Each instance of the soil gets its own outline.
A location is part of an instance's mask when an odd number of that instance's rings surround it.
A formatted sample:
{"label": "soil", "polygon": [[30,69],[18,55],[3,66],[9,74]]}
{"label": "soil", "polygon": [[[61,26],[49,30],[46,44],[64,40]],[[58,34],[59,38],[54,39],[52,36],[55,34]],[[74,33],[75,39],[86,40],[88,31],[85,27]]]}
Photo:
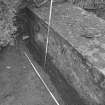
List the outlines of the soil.
{"label": "soil", "polygon": [[[56,104],[49,93],[48,92],[41,81],[38,77],[36,73],[34,72],[32,67],[28,61],[29,60],[25,57],[24,52],[26,52],[31,59],[31,60],[36,67],[38,71],[46,82],[46,83],[60,104],[61,105],[85,105],[85,104],[84,100],[81,99],[79,95],[75,90],[73,86],[71,85],[70,84],[71,80],[69,83],[65,80],[64,76],[60,73],[57,67],[51,62],[50,62],[52,58],[49,56],[48,56],[46,65],[46,69],[43,68],[44,56],[43,47],[39,46],[35,41],[33,43],[33,40],[31,36],[33,33],[30,27],[31,27],[28,20],[22,19],[25,21],[27,21],[25,26],[26,26],[24,30],[22,30],[27,32],[25,33],[24,32],[20,33],[24,35],[23,36],[27,35],[26,36],[22,41],[22,37],[20,34],[15,45],[13,46],[8,46],[3,49],[0,53],[0,105],[56,105]],[[63,49],[63,53],[65,52]],[[27,36],[28,34],[28,38]]]}
{"label": "soil", "polygon": [[[2,52],[0,52],[0,105],[56,105],[56,104],[44,86],[41,81],[33,70],[33,69],[28,61],[25,56],[24,56],[22,51],[20,51],[21,48],[15,47],[17,46],[12,47],[8,46],[8,47],[2,50]],[[51,88],[51,85],[50,86]]]}

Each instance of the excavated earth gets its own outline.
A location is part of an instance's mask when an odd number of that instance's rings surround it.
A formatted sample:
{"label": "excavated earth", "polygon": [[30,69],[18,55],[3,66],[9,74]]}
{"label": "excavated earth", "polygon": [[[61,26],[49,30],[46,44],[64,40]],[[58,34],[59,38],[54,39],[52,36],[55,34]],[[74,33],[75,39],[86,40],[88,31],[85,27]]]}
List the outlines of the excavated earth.
{"label": "excavated earth", "polygon": [[25,51],[37,69],[56,98],[61,105],[105,105],[105,100],[104,102],[105,94],[105,86],[104,82],[105,76],[105,70],[104,72],[105,65],[104,52],[105,54],[104,34],[105,22],[103,19],[99,18],[91,13],[89,13],[78,7],[72,6],[67,3],[62,4],[53,6],[52,16],[51,23],[49,38],[48,51],[46,64],[44,69],[45,46],[47,34],[48,24],[49,7],[48,6],[38,9],[31,7],[20,10],[17,14],[16,20],[17,20],[16,24],[18,27],[18,33],[17,31],[18,36],[16,40],[15,46],[8,46],[0,52],[0,93],[0,105],[56,105],[56,104],[40,80],[37,76],[24,54]]}
{"label": "excavated earth", "polygon": [[[56,105],[56,104],[49,93],[48,92],[41,81],[33,70],[32,66],[30,64],[24,54],[25,48],[22,44],[24,43],[20,43],[20,45],[12,47],[8,46],[8,47],[2,50],[2,52],[0,52],[0,105]],[[47,78],[46,79],[46,80],[56,97],[61,105],[64,105],[62,100],[61,100],[59,95],[57,94],[56,90],[50,81],[48,81],[49,79],[50,78],[43,73],[40,73]],[[38,70],[38,67],[41,71],[41,68],[34,62],[35,65]]]}

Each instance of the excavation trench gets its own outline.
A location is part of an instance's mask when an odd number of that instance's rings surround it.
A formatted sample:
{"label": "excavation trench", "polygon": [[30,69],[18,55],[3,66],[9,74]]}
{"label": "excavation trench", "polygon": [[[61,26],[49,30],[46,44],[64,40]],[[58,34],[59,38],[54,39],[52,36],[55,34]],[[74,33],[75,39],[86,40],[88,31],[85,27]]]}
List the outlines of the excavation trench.
{"label": "excavation trench", "polygon": [[[17,41],[19,44],[19,40],[23,40],[23,42],[25,46],[28,50],[32,58],[42,69],[50,78],[57,91],[60,95],[62,99],[65,103],[65,105],[86,105],[84,104],[92,105],[96,105],[102,103],[103,105],[104,101],[104,89],[100,87],[101,82],[104,80],[104,75],[103,75],[95,68],[92,65],[87,59],[82,56],[82,54],[77,51],[70,43],[73,43],[72,39],[69,40],[69,36],[65,37],[66,35],[66,31],[64,25],[64,24],[63,25],[58,22],[64,23],[63,22],[63,20],[61,21],[57,21],[55,20],[54,26],[50,27],[50,33],[49,38],[48,51],[46,63],[45,68],[44,67],[45,49],[47,36],[48,26],[46,21],[47,17],[47,13],[45,15],[43,12],[43,7],[40,13],[38,10],[34,10],[34,14],[31,9],[25,8],[21,10],[20,10],[17,16],[18,33],[20,35],[17,37]],[[94,73],[97,72],[99,77],[102,77],[98,80],[97,84],[94,80]],[[64,31],[59,31],[63,29],[63,26],[65,31],[63,35],[62,32]],[[67,5],[66,3],[64,6],[64,10]],[[61,6],[56,7],[61,9]],[[56,15],[61,18],[57,13]],[[78,24],[76,27],[80,28],[79,27]],[[70,17],[71,21],[72,23],[72,19]],[[60,30],[56,30],[58,29],[60,28]],[[47,11],[46,8],[44,9]],[[56,16],[56,19],[58,19]],[[23,38],[26,37],[26,39]],[[71,12],[72,14],[72,9]],[[67,27],[69,26],[68,24]]]}
{"label": "excavation trench", "polygon": [[[49,41],[47,58],[45,68],[44,67],[45,50],[47,33],[48,26],[46,20],[48,10],[42,8],[41,12],[38,12],[41,10],[36,9],[32,11],[31,9],[25,8],[21,10],[17,13],[16,20],[16,24],[18,28],[16,41],[16,45],[13,47],[8,46],[1,51],[0,54],[1,62],[0,60],[1,70],[1,76],[2,74],[2,68],[4,73],[8,70],[4,70],[5,64],[7,65],[7,69],[9,68],[8,66],[9,62],[13,67],[14,65],[13,72],[11,68],[7,71],[11,73],[10,79],[15,74],[20,76],[19,79],[18,83],[22,85],[20,81],[21,73],[22,71],[24,75],[24,70],[20,68],[22,62],[24,65],[24,60],[28,61],[23,54],[24,52],[28,54],[31,60],[36,67],[39,72],[43,71],[43,76],[48,75],[43,79],[48,79],[53,85],[56,89],[59,95],[66,105],[103,105],[105,104],[104,99],[105,93],[105,89],[101,87],[101,83],[105,78],[96,68],[92,68],[92,64],[86,59],[72,46],[73,42],[71,38],[70,40],[68,35],[67,37],[66,31],[59,31],[61,30],[65,30],[65,22],[69,26],[68,22],[75,23],[72,19],[71,16],[72,15],[75,17],[79,15],[78,12],[75,16],[75,12],[72,11],[71,7],[66,9],[67,3],[66,5],[58,6],[56,10],[60,10],[56,13],[55,18],[55,26],[51,26],[50,29]],[[64,10],[68,11],[68,9],[71,10],[70,15],[69,21],[64,21],[59,18],[63,13],[62,18],[63,20],[65,16],[66,17],[67,17]],[[5,94],[0,96],[0,104],[3,97],[8,97],[9,95],[9,89],[5,88],[7,89],[7,91],[3,93]],[[14,84],[16,84],[15,88],[19,90],[17,83],[15,83],[9,86],[14,87]],[[101,78],[98,78],[97,82],[95,82],[95,78],[94,74],[100,77]],[[79,28],[78,23],[74,24],[74,28]],[[25,78],[21,78],[22,81],[27,81],[27,79]],[[27,68],[27,71],[30,71],[31,68]],[[12,80],[16,79],[17,82],[17,79],[15,76]],[[47,12],[43,14],[43,10]],[[17,61],[13,61],[16,57]],[[60,23],[64,23],[64,25],[60,24]],[[8,80],[8,75],[7,78],[5,81]],[[48,81],[44,81],[47,83],[48,85]],[[14,90],[11,91],[14,93]],[[82,19],[81,14],[80,17]],[[58,19],[58,23],[56,20]],[[26,65],[28,65],[29,66],[27,62]],[[15,71],[16,68],[17,73]],[[51,87],[49,87],[52,91]],[[61,105],[65,105],[63,104],[61,103]],[[23,62],[22,60],[24,57]],[[6,61],[4,60],[9,59]],[[17,74],[19,72],[20,74]],[[60,11],[62,12],[61,14]],[[22,59],[21,56],[23,57]],[[20,60],[17,59],[19,58]],[[13,75],[11,74],[14,73]],[[48,76],[49,78],[46,77]],[[9,84],[8,82],[7,85]],[[5,91],[4,87],[3,88]],[[2,93],[1,91],[0,94]]]}
{"label": "excavation trench", "polygon": [[[50,79],[60,95],[62,99],[65,103],[65,105],[85,105],[85,101],[82,99],[81,99],[79,95],[76,91],[72,86],[73,85],[68,84],[67,80],[64,77],[60,71],[59,68],[58,68],[54,65],[52,61],[52,57],[48,54],[47,56],[46,69],[43,68],[45,52],[45,48],[42,44],[38,44],[37,41],[34,40],[35,36],[35,33],[36,35],[39,29],[37,26],[37,21],[39,21],[38,17],[34,14],[27,8],[26,8],[22,10],[18,13],[17,20],[18,24],[25,24],[23,25],[24,29],[23,28],[21,29],[22,28],[19,29],[21,33],[21,34],[25,35],[29,35],[29,38],[25,40],[24,41],[25,46],[26,46],[29,51],[30,55],[31,55],[35,62],[37,62],[38,65],[42,67],[43,71],[50,77]],[[17,38],[19,41],[21,36]],[[48,28],[45,28],[45,32],[47,29]],[[63,40],[62,37],[61,40]]]}

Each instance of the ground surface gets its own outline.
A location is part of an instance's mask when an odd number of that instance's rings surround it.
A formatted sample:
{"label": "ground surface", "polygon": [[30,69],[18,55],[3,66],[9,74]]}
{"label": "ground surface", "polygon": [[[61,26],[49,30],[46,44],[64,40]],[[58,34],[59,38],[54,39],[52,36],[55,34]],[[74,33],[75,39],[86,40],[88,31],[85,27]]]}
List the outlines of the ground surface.
{"label": "ground surface", "polygon": [[33,73],[33,69],[26,58],[22,53],[19,48],[15,47],[9,47],[5,49],[4,50],[4,51],[0,53],[0,105],[56,105],[52,98],[42,83],[38,77],[34,71]]}

